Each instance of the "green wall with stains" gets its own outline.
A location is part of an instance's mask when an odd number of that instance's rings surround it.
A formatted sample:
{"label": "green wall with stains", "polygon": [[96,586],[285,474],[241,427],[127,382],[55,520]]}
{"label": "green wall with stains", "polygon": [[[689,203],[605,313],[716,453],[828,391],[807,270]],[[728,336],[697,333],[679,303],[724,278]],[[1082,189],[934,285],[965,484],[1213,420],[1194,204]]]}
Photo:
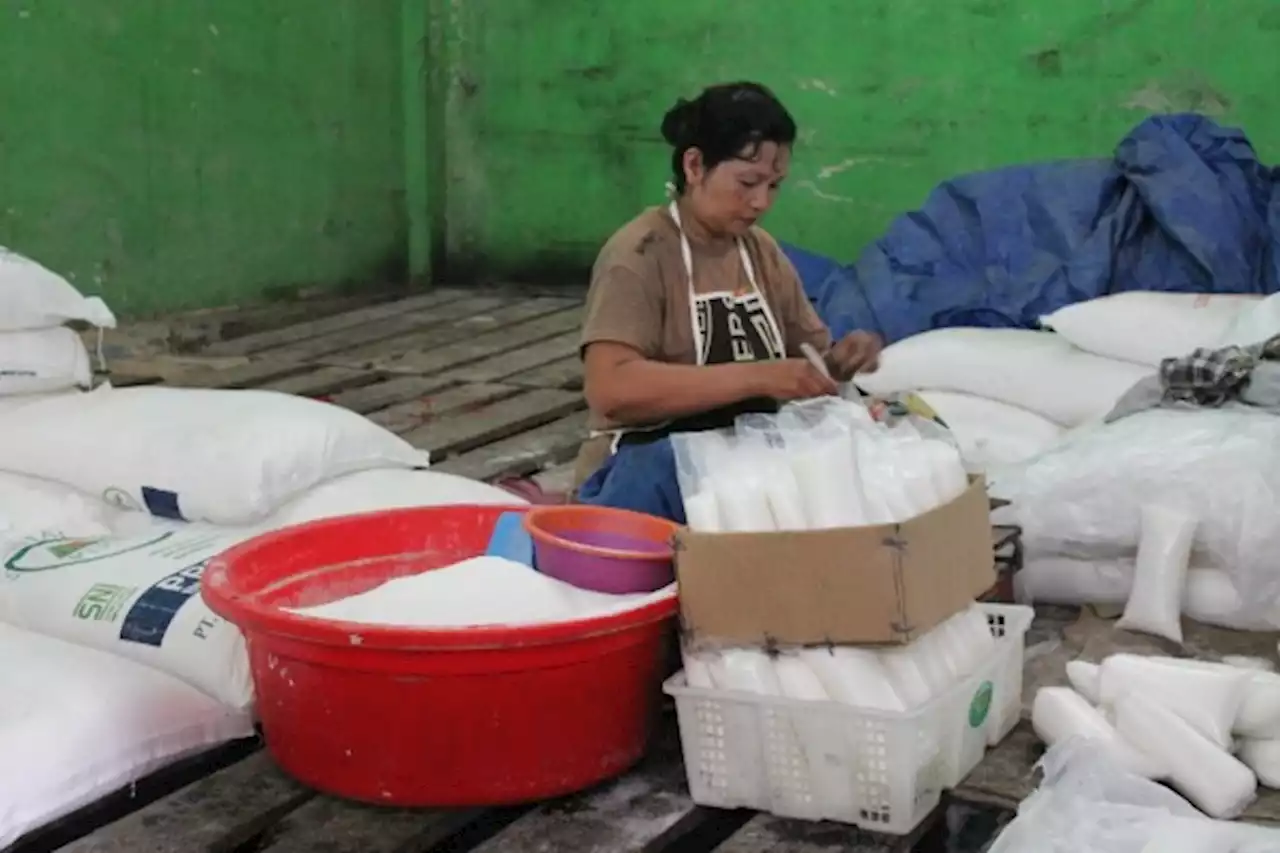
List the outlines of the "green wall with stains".
{"label": "green wall with stains", "polygon": [[399,0],[0,0],[0,243],[40,259],[128,314],[229,303],[306,287],[403,276],[405,264],[404,153],[401,110],[401,21]]}
{"label": "green wall with stains", "polygon": [[790,180],[767,224],[777,236],[850,260],[901,211],[918,205],[934,183],[959,173],[1038,159],[1107,155],[1130,126],[1152,111],[1198,110],[1244,126],[1264,157],[1280,156],[1280,87],[1273,57],[1280,35],[1280,2],[1267,0],[1096,0],[1058,3],[1030,0],[663,0],[618,3],[578,0],[463,0],[454,16],[448,110],[448,223],[451,258],[505,271],[581,266],[607,234],[643,206],[661,201],[669,156],[656,131],[664,111],[680,94],[691,94],[708,82],[754,77],[772,85],[797,116],[802,134]]}
{"label": "green wall with stains", "polygon": [[768,224],[778,236],[848,260],[939,180],[959,173],[1037,159],[1106,155],[1129,127],[1149,112],[1193,109],[1245,127],[1266,160],[1280,155],[1280,92],[1271,56],[1280,33],[1280,2],[1268,0],[1205,0],[1113,0],[1056,4],[1035,0],[512,0],[0,0],[0,242],[42,260],[130,315],[288,294],[298,288],[401,280],[436,248],[437,274],[578,279],[612,229],[661,196],[669,157],[656,129],[669,103],[713,81],[755,77],[777,89],[803,127],[792,178]]}

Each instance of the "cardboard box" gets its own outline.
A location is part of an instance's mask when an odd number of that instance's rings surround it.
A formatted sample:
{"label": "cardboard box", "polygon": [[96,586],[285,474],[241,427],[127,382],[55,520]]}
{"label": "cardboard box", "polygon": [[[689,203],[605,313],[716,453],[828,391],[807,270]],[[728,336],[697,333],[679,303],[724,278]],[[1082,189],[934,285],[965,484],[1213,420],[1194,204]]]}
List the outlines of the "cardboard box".
{"label": "cardboard box", "polygon": [[988,499],[984,480],[975,477],[967,491],[949,503],[901,524],[811,531],[760,533],[699,533],[683,529],[676,536],[676,564],[682,624],[691,639],[747,644],[901,644],[913,640],[983,595],[996,580]]}

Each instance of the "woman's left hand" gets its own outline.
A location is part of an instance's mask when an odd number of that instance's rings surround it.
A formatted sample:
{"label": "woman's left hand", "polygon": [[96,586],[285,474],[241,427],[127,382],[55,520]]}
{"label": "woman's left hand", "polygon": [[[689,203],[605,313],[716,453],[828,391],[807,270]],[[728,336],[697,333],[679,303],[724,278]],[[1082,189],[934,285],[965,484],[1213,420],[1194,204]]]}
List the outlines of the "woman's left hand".
{"label": "woman's left hand", "polygon": [[879,335],[863,331],[856,331],[848,334],[832,347],[826,357],[828,367],[837,381],[847,381],[857,373],[874,371],[878,365],[878,357],[883,347],[883,342]]}

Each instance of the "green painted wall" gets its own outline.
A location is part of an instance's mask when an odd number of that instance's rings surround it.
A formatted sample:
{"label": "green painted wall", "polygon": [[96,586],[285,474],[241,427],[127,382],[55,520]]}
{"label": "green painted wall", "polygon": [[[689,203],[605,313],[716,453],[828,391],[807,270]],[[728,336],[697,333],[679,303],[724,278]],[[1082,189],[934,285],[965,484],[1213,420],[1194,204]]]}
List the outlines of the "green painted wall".
{"label": "green painted wall", "polygon": [[449,239],[452,260],[474,260],[503,271],[582,265],[608,233],[645,205],[661,201],[668,155],[656,132],[662,114],[675,98],[713,82],[755,77],[776,88],[803,128],[792,177],[767,225],[779,236],[849,260],[899,212],[916,206],[937,181],[959,173],[1044,158],[1108,155],[1123,133],[1150,111],[1198,110],[1244,126],[1265,158],[1280,157],[1280,68],[1273,56],[1280,41],[1280,4],[1274,0],[1099,0],[1053,3],[1042,0],[657,0],[605,3],[594,0],[464,0],[454,3],[454,79],[448,103]]}
{"label": "green painted wall", "polygon": [[120,312],[136,314],[183,307],[227,304],[291,288],[403,276],[405,263],[404,146],[402,138],[400,4],[395,0],[0,0],[0,241],[61,271],[87,291],[103,293]]}
{"label": "green painted wall", "polygon": [[442,269],[453,276],[504,275],[578,279],[612,229],[661,196],[669,156],[655,129],[673,98],[715,81],[756,77],[775,87],[803,126],[793,175],[769,223],[778,236],[849,259],[899,211],[916,206],[935,182],[957,173],[1035,159],[1107,154],[1124,131],[1150,111],[1197,109],[1246,127],[1265,159],[1280,156],[1280,94],[1273,55],[1280,38],[1280,3],[1270,0],[1095,0],[1063,4],[1032,0],[267,0],[0,0],[0,242],[43,260],[128,314],[235,302],[312,285],[371,284],[425,269],[429,248],[448,249]]}

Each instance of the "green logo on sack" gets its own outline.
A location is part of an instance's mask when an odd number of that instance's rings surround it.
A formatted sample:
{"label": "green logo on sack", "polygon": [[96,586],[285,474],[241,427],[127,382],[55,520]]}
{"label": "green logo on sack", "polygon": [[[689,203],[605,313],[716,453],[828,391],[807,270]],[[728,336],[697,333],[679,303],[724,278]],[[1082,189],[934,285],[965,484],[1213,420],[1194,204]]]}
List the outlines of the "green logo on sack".
{"label": "green logo on sack", "polygon": [[82,620],[114,622],[130,599],[137,591],[137,587],[126,587],[112,584],[100,583],[92,586],[86,594],[77,602],[74,612],[75,617]]}
{"label": "green logo on sack", "polygon": [[984,681],[975,693],[970,705],[968,717],[971,728],[979,728],[987,719],[992,701],[994,689],[992,682]]}
{"label": "green logo on sack", "polygon": [[19,573],[45,571],[102,560],[150,547],[175,535],[173,531],[166,531],[155,535],[125,540],[107,537],[76,539],[56,538],[29,542],[9,555],[3,565],[6,570]]}

